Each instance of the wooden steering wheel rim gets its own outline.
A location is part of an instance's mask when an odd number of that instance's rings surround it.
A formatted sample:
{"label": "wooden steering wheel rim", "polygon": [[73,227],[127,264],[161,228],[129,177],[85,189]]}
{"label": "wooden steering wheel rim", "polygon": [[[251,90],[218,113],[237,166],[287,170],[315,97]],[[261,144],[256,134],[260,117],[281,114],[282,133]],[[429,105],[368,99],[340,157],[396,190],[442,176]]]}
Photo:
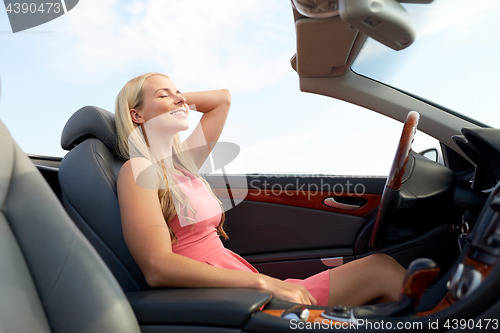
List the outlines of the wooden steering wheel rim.
{"label": "wooden steering wheel rim", "polygon": [[401,137],[386,184],[386,187],[395,190],[400,190],[405,169],[409,156],[419,120],[420,116],[418,112],[412,110],[408,115],[404,125]]}
{"label": "wooden steering wheel rim", "polygon": [[377,216],[371,236],[369,245],[372,250],[379,250],[382,246],[386,230],[392,222],[392,214],[384,209],[392,206],[388,201],[395,200],[393,195],[390,195],[386,192],[398,192],[401,187],[405,170],[409,157],[413,140],[415,135],[420,116],[418,112],[414,111],[410,111],[404,124],[402,133],[389,175],[387,179]]}

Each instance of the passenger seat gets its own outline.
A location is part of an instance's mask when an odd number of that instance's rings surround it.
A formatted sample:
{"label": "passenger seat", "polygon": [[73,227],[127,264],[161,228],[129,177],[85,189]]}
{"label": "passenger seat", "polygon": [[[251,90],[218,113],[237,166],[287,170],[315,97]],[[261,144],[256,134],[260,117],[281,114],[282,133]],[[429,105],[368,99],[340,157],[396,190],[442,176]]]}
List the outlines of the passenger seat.
{"label": "passenger seat", "polygon": [[5,125],[0,120],[0,327],[0,332],[17,333],[43,333],[47,332],[72,333],[113,333],[140,332],[138,323],[130,305],[119,285],[103,261],[71,220],[55,195],[33,164],[12,139]]}

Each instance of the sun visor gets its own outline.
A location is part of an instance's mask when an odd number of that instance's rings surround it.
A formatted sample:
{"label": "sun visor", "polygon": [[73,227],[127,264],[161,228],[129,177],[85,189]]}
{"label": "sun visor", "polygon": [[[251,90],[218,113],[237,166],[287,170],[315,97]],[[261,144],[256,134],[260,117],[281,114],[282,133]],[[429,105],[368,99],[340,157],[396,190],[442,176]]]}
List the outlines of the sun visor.
{"label": "sun visor", "polygon": [[340,67],[345,65],[359,30],[351,27],[341,20],[339,16],[323,19],[304,18],[304,17],[297,19],[295,23],[297,42],[297,51],[295,68],[300,76],[321,76],[330,74],[334,67]]}

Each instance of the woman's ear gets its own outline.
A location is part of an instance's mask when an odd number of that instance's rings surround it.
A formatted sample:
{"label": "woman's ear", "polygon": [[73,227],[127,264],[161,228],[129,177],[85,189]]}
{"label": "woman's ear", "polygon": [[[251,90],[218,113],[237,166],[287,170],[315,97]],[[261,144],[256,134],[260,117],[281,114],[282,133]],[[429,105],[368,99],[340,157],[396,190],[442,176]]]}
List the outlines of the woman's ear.
{"label": "woman's ear", "polygon": [[135,109],[131,109],[130,112],[131,118],[134,123],[141,124],[145,122],[145,121],[142,115],[139,111]]}

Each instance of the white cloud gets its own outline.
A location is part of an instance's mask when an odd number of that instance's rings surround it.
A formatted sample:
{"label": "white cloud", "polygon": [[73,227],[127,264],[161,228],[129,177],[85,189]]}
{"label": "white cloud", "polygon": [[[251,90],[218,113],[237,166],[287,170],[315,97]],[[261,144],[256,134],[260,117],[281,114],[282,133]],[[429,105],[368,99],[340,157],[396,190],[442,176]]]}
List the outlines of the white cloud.
{"label": "white cloud", "polygon": [[[290,73],[288,59],[294,54],[294,41],[279,33],[294,28],[289,4],[259,0],[248,2],[229,0],[207,1],[193,1],[137,0],[124,5],[116,0],[86,0],[79,3],[77,8],[69,12],[58,28],[62,38],[51,45],[50,58],[57,54],[64,54],[67,61],[55,60],[52,66],[63,67],[60,71],[65,73],[65,80],[72,81],[75,77],[79,82],[100,78],[107,79],[117,73],[127,72],[129,77],[150,70],[166,72],[173,77],[179,87],[227,87],[235,91],[257,90],[280,80]],[[282,13],[284,9],[290,11],[290,20],[285,22]],[[249,25],[253,27],[253,33],[246,32]],[[280,50],[276,53],[276,46],[286,45]]]}
{"label": "white cloud", "polygon": [[467,30],[471,25],[475,25],[483,20],[488,13],[500,10],[500,3],[496,0],[483,0],[476,5],[469,0],[453,0],[453,5],[450,5],[450,2],[441,2],[437,1],[431,4],[422,14],[415,17],[415,20],[419,22],[417,38],[423,38],[427,36],[436,34],[443,30],[450,28],[459,33],[462,30]]}

